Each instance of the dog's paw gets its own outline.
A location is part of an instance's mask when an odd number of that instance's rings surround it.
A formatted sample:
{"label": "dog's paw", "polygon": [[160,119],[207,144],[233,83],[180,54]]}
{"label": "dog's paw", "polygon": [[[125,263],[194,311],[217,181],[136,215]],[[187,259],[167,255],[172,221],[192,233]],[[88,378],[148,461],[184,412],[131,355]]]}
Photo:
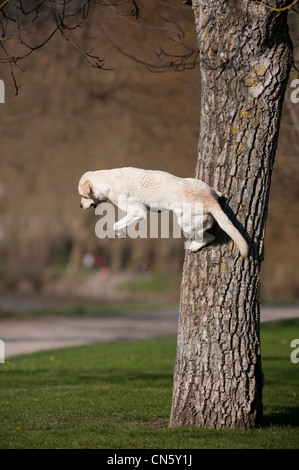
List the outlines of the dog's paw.
{"label": "dog's paw", "polygon": [[126,231],[124,230],[118,230],[120,231],[116,231],[116,234],[118,238],[126,238]]}
{"label": "dog's paw", "polygon": [[185,244],[185,249],[188,249],[193,252],[197,252],[198,251],[202,248],[211,243],[215,240],[215,236],[211,234],[207,233],[206,232],[204,238],[199,241],[195,240],[191,241],[186,241]]}
{"label": "dog's paw", "polygon": [[124,229],[119,229],[117,223],[115,223],[113,227],[114,230],[118,238],[126,238],[126,230]]}
{"label": "dog's paw", "polygon": [[203,243],[199,243],[195,241],[191,241],[193,242],[186,242],[185,245],[185,249],[187,249],[193,252],[196,252],[200,250],[204,245]]}

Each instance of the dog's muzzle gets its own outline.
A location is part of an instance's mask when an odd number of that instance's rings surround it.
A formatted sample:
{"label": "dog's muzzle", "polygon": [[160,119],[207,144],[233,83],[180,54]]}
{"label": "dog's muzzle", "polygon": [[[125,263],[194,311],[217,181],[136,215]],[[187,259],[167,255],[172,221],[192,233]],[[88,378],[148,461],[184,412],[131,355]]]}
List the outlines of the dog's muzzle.
{"label": "dog's muzzle", "polygon": [[[99,205],[95,203],[91,203],[89,207],[93,207],[95,208]],[[83,208],[83,206],[81,202],[80,204],[80,208]]]}

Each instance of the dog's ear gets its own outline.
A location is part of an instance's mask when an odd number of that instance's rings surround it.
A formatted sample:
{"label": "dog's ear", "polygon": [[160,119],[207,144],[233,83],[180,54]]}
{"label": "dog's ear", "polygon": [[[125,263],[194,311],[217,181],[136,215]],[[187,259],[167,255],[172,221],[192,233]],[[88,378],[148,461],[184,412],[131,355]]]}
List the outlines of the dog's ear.
{"label": "dog's ear", "polygon": [[85,197],[89,195],[93,190],[93,187],[91,182],[89,181],[91,180],[86,180],[81,186],[82,195]]}

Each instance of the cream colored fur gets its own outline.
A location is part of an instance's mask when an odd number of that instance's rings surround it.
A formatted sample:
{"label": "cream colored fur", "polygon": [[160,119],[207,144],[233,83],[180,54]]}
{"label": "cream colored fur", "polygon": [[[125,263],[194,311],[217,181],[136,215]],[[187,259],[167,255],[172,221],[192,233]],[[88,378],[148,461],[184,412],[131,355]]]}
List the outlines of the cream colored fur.
{"label": "cream colored fur", "polygon": [[[191,237],[195,229],[195,236],[188,248],[193,251],[197,251],[206,245],[214,241],[215,236],[206,232],[213,225],[213,218],[217,221],[220,227],[232,238],[239,248],[243,259],[248,256],[248,247],[245,240],[223,211],[218,202],[218,197],[222,195],[200,180],[189,178],[180,178],[166,172],[153,170],[146,170],[129,167],[116,169],[93,171],[87,172],[81,177],[78,188],[81,199],[81,207],[87,209],[91,206],[95,207],[108,199],[126,213],[125,217],[114,224],[114,229],[119,236],[123,238],[126,227],[136,224],[147,217],[147,210],[155,204],[155,211],[171,210],[177,215],[178,223],[182,229],[186,238]],[[192,210],[187,217],[183,209],[183,204],[191,204]],[[203,211],[199,214],[196,213],[196,203],[202,204]]]}

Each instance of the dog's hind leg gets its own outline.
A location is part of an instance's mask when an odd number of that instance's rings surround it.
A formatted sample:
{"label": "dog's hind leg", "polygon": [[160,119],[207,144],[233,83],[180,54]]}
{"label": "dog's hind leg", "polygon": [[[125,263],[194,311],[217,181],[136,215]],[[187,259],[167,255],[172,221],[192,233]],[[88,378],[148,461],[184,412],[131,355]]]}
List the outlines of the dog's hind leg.
{"label": "dog's hind leg", "polygon": [[199,251],[202,248],[211,243],[215,240],[215,236],[206,231],[213,225],[213,217],[209,214],[205,213],[201,214],[195,218],[196,224],[196,228],[194,240],[186,242],[185,247],[186,249],[190,249],[193,252]]}
{"label": "dog's hind leg", "polygon": [[196,239],[188,243],[187,241],[185,247],[187,248],[185,249],[189,249],[193,252],[199,251],[202,248],[207,245],[211,243],[215,240],[215,236],[214,235],[207,232],[206,231],[202,237],[194,238]]}

